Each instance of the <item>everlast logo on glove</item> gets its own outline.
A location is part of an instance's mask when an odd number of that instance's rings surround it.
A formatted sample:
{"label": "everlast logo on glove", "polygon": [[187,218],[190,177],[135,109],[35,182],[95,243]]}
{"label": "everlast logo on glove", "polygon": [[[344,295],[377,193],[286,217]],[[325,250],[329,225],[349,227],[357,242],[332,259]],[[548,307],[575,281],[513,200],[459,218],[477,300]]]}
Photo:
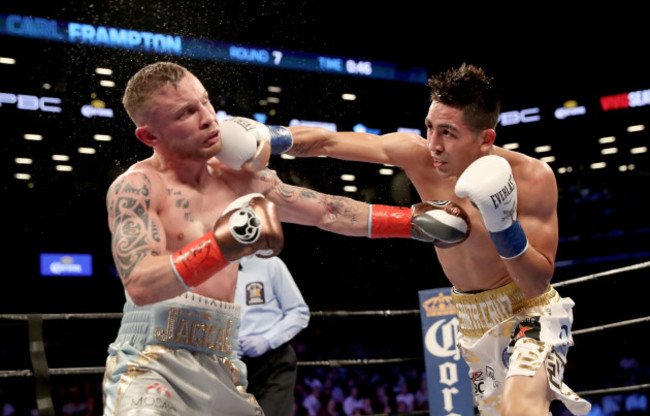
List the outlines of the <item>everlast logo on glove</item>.
{"label": "everlast logo on glove", "polygon": [[257,127],[258,122],[254,121],[254,120],[241,117],[235,117],[228,120],[241,126],[245,131],[249,131],[252,130]]}
{"label": "everlast logo on glove", "polygon": [[500,191],[495,194],[489,195],[494,205],[494,208],[496,208],[504,202],[516,188],[513,176],[511,174],[508,179],[507,183]]}

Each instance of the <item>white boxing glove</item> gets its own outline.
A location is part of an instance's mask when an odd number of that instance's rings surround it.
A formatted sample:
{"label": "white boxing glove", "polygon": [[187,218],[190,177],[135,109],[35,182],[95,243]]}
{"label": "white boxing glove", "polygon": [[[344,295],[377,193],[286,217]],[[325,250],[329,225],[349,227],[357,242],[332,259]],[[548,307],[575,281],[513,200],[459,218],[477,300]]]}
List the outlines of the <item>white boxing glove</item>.
{"label": "white boxing glove", "polygon": [[216,157],[231,168],[239,170],[257,171],[265,168],[268,163],[271,154],[279,154],[288,150],[293,145],[293,137],[287,128],[279,126],[267,126],[255,120],[242,117],[234,117],[220,121],[220,127],[222,146]]}
{"label": "white boxing glove", "polygon": [[508,259],[517,257],[524,253],[528,247],[528,242],[525,234],[517,218],[517,187],[513,177],[511,167],[507,160],[499,156],[489,155],[478,159],[468,166],[458,179],[455,189],[456,195],[462,198],[468,197],[481,213],[485,227],[489,232],[499,254],[503,258]]}

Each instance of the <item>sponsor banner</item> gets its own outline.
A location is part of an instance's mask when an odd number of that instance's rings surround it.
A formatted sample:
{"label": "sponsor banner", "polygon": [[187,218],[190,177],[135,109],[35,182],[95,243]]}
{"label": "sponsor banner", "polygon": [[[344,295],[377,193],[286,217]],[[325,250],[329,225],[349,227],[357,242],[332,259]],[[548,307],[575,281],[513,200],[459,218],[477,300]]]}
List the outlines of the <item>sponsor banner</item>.
{"label": "sponsor banner", "polygon": [[469,375],[469,368],[461,356],[456,344],[456,340],[458,329],[458,319],[456,315],[456,310],[451,298],[451,288],[440,288],[419,291],[419,296],[427,382],[430,412],[430,416],[474,416],[474,410],[471,381]]}
{"label": "sponsor banner", "polygon": [[88,254],[72,254],[50,253],[41,253],[40,258],[40,270],[41,276],[92,276],[92,255]]}

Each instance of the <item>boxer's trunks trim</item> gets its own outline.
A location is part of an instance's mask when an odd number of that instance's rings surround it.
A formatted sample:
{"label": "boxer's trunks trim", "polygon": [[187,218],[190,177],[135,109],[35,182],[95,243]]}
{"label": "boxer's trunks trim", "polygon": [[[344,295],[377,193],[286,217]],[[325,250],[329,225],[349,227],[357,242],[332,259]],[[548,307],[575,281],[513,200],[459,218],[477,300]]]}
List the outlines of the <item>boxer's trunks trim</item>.
{"label": "boxer's trunks trim", "polygon": [[[546,292],[529,300],[513,282],[502,287],[477,293],[465,293],[452,290],[452,299],[456,307],[459,329],[458,345],[465,360],[469,365],[475,402],[483,416],[500,416],[500,408],[505,380],[512,375],[533,376],[543,364],[547,374],[549,387],[555,399],[561,400],[573,414],[582,415],[589,413],[590,404],[575,393],[563,381],[564,368],[568,349],[573,343],[570,331],[573,301],[568,298],[561,298],[555,289],[549,286]],[[530,335],[513,333],[513,329],[534,331]],[[532,335],[537,328],[540,332],[536,335]]]}
{"label": "boxer's trunks trim", "polygon": [[549,286],[546,292],[534,298],[528,299],[524,294],[513,282],[501,287],[476,293],[465,293],[452,290],[451,296],[456,308],[459,321],[459,330],[463,335],[474,338],[479,338],[489,330],[500,323],[513,316],[522,310],[548,304],[552,299],[560,297],[555,289]]}
{"label": "boxer's trunks trim", "polygon": [[166,301],[150,305],[140,307],[130,302],[126,302],[119,332],[116,341],[118,343],[129,343],[133,345],[160,345],[173,349],[184,349],[189,351],[210,354],[215,354],[220,357],[235,358],[236,344],[240,323],[239,317],[240,305],[215,300],[192,293],[186,293]]}

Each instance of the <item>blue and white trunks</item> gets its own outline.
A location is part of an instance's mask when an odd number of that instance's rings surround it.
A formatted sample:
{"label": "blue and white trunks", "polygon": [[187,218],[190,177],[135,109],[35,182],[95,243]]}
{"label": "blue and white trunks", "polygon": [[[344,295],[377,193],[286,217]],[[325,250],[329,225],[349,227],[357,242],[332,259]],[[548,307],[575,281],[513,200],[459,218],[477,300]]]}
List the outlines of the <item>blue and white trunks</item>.
{"label": "blue and white trunks", "polygon": [[236,357],[240,305],[219,301],[188,292],[167,301],[140,307],[127,300],[117,339],[109,347],[104,383],[104,416],[123,415],[233,415],[262,416],[263,412],[253,395],[246,393],[247,381],[245,364]]}

